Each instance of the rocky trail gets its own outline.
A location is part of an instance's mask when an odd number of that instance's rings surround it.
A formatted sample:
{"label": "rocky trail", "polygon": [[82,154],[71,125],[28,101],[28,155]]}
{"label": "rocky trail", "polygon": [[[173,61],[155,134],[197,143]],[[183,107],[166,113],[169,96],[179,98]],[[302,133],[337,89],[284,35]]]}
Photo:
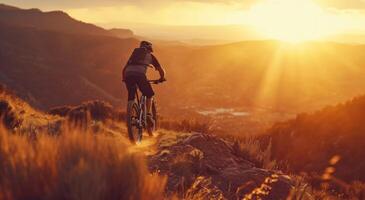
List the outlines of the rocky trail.
{"label": "rocky trail", "polygon": [[172,131],[160,130],[155,137],[145,137],[141,144],[130,147],[131,152],[137,152],[146,154],[148,162],[148,166],[151,172],[160,174],[168,177],[166,191],[171,194],[177,194],[186,199],[276,199],[286,199],[289,195],[293,185],[292,181],[289,176],[284,175],[279,172],[256,168],[254,164],[235,154],[232,144],[218,137],[201,133],[180,133]]}

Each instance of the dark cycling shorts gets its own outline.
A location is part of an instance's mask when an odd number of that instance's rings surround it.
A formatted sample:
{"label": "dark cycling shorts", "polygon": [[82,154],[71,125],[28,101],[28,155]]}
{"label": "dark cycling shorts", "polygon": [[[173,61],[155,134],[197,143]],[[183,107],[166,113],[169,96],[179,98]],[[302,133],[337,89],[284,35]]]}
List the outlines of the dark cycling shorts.
{"label": "dark cycling shorts", "polygon": [[146,76],[144,75],[130,75],[125,78],[125,82],[128,92],[128,100],[130,101],[135,99],[135,95],[137,91],[137,85],[142,94],[148,98],[150,98],[154,96],[154,92],[152,88],[150,83],[148,81]]}

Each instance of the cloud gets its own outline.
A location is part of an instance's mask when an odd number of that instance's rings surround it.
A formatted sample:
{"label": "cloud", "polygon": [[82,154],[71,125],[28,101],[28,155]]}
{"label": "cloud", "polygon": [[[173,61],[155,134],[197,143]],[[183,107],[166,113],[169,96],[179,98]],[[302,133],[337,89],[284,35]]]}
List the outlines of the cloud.
{"label": "cloud", "polygon": [[235,4],[205,3],[194,1],[184,1],[178,0],[176,1],[171,1],[160,6],[153,4],[143,4],[143,6],[136,4],[131,4],[112,6],[81,8],[74,8],[65,10],[73,17],[87,21],[100,24],[117,23],[123,24],[124,23],[141,23],[150,24],[173,25],[202,25],[231,24],[239,24],[243,22],[245,17],[240,4]]}
{"label": "cloud", "polygon": [[365,9],[365,0],[314,0],[314,1],[322,6],[327,8],[331,8],[347,10],[347,9],[354,10],[360,10]]}
{"label": "cloud", "polygon": [[[38,8],[48,10],[58,10],[67,9],[86,8],[99,7],[122,6],[126,6],[130,5],[133,6],[150,8],[151,7],[163,7],[173,3],[181,2],[184,3],[188,3],[215,4],[230,4],[239,5],[241,8],[246,9],[253,5],[257,3],[266,0],[152,0],[154,1],[148,0],[54,0],[50,1],[38,0],[3,0],[3,3],[18,6],[25,8]],[[350,9],[354,10],[365,9],[365,0],[312,0],[320,5],[325,8],[346,9]]]}

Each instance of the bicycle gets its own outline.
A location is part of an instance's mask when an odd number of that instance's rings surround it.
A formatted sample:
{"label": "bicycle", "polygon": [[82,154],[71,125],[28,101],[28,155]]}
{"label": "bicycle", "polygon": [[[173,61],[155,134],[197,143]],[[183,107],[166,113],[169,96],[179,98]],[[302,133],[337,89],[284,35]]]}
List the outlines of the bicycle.
{"label": "bicycle", "polygon": [[[140,99],[139,96],[138,91],[136,91],[136,99],[133,103],[132,105],[128,104],[127,111],[127,120],[128,136],[131,142],[134,143],[140,143],[142,140],[143,132],[144,128],[148,132],[149,136],[153,136],[153,132],[157,129],[158,117],[156,102],[154,98],[153,98],[151,107],[152,113],[152,117],[151,121],[153,122],[148,123],[147,118],[146,105],[147,97],[143,95],[141,95]],[[163,82],[164,81],[156,80],[149,80],[150,83],[155,84],[159,84]]]}

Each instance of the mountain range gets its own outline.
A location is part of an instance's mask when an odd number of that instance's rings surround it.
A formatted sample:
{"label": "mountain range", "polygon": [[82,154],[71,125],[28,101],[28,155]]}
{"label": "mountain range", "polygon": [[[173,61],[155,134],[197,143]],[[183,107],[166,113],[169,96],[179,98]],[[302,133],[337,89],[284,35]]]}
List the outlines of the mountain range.
{"label": "mountain range", "polygon": [[[156,55],[167,71],[168,84],[156,87],[158,97],[163,105],[175,108],[188,106],[223,107],[231,106],[240,107],[257,107],[270,110],[295,113],[320,108],[325,105],[338,102],[363,93],[365,69],[361,66],[365,63],[365,46],[322,42],[308,42],[301,44],[290,44],[277,41],[264,40],[262,41],[246,41],[221,45],[195,46],[159,41],[155,49]],[[108,101],[115,105],[122,105],[125,101],[125,91],[121,81],[121,71],[132,49],[138,45],[138,37],[132,37],[131,31],[120,29],[108,30],[73,19],[62,11],[44,12],[34,9],[26,10],[2,5],[0,9],[0,46],[1,70],[0,81],[36,107],[44,109],[67,104],[77,104],[90,99],[99,99]]]}

